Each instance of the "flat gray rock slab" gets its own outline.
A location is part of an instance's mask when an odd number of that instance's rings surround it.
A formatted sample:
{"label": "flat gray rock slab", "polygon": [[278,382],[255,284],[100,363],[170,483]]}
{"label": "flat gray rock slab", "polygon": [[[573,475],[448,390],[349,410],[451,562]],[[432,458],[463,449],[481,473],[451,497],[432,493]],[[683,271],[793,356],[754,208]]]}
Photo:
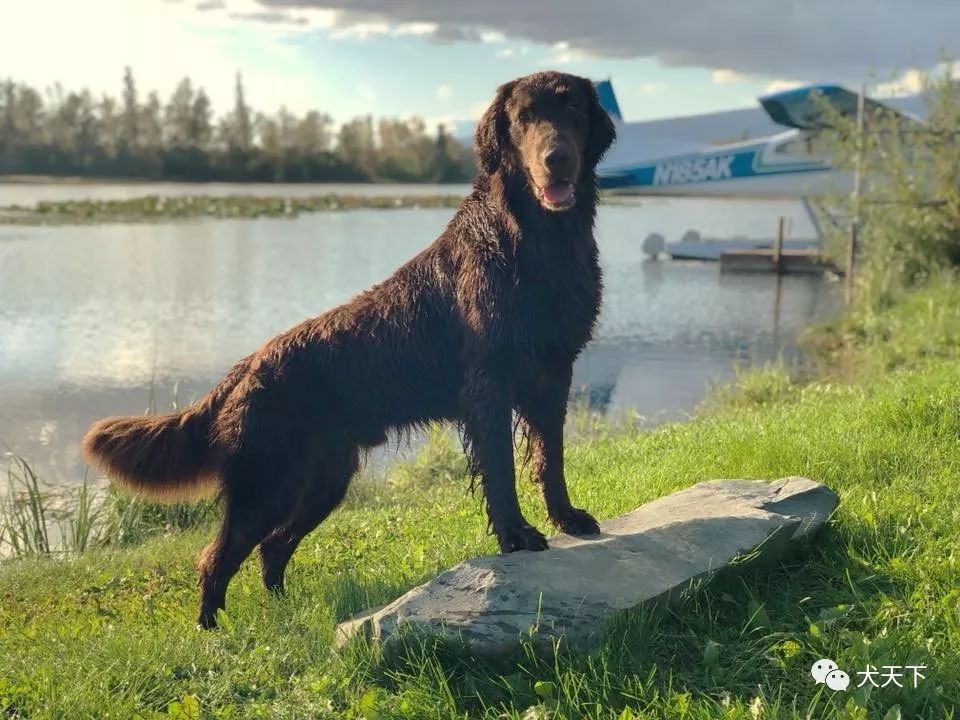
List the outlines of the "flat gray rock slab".
{"label": "flat gray rock slab", "polygon": [[341,624],[337,630],[339,644],[358,634],[389,646],[408,632],[468,645],[477,654],[496,655],[515,649],[522,638],[548,642],[563,637],[568,644],[586,648],[602,640],[607,623],[617,614],[646,602],[660,600],[697,588],[704,580],[721,571],[740,569],[757,561],[777,560],[805,544],[824,524],[838,503],[838,496],[827,487],[799,476],[770,482],[743,480],[709,480],[649,503],[619,517],[601,522],[601,535],[592,537],[554,536],[547,551],[480,557],[465,561],[383,607],[368,610]]}

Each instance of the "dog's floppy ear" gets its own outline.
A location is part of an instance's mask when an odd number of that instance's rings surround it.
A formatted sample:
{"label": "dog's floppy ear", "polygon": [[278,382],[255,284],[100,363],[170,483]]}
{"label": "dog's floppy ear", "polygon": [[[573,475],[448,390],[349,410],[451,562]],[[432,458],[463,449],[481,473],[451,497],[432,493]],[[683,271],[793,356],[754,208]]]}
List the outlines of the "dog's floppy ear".
{"label": "dog's floppy ear", "polygon": [[481,172],[487,175],[495,173],[501,164],[502,156],[506,149],[509,142],[508,131],[508,121],[506,111],[506,103],[516,84],[515,80],[499,86],[494,99],[480,120],[475,132],[474,142],[476,155]]}
{"label": "dog's floppy ear", "polygon": [[597,91],[593,83],[587,79],[583,79],[589,105],[589,133],[586,144],[585,153],[585,165],[592,171],[616,138],[616,132],[614,124],[608,113],[604,110],[600,103]]}

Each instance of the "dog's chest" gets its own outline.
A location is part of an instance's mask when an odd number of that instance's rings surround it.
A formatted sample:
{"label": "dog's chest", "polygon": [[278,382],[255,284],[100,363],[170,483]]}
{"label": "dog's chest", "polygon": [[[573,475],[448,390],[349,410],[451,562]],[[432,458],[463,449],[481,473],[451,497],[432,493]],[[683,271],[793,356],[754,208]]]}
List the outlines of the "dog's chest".
{"label": "dog's chest", "polygon": [[571,362],[589,340],[600,308],[601,285],[600,270],[594,257],[588,256],[569,262],[544,263],[536,267],[528,267],[518,275],[514,289],[513,318],[517,331],[514,337],[514,347],[525,359],[534,361],[538,365]]}

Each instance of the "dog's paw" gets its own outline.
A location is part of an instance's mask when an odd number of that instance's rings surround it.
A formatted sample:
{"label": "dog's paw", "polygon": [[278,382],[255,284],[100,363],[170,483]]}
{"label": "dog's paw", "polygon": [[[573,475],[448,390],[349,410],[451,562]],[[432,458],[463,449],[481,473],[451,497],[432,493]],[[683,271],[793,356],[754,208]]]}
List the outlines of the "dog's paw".
{"label": "dog's paw", "polygon": [[594,517],[584,510],[571,507],[571,511],[563,518],[558,519],[554,521],[555,526],[562,532],[576,536],[581,536],[596,535],[600,533],[600,529],[597,521]]}
{"label": "dog's paw", "polygon": [[195,627],[196,631],[205,631],[216,630],[218,626],[215,616],[207,614],[201,614]]}
{"label": "dog's paw", "polygon": [[548,549],[546,537],[538,530],[534,527],[526,523],[508,531],[498,539],[502,553],[508,553],[520,550],[540,551]]}

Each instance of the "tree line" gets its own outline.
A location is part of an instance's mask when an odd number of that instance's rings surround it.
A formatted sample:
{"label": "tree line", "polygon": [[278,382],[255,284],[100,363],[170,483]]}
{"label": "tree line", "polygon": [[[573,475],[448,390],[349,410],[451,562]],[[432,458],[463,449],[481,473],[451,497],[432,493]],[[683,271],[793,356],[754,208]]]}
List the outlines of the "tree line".
{"label": "tree line", "polygon": [[234,107],[217,118],[206,92],[185,77],[165,104],[154,91],[141,98],[131,68],[125,70],[121,99],[105,95],[96,98],[89,90],[67,92],[58,85],[44,95],[28,85],[7,80],[0,85],[0,174],[31,174],[188,180],[315,182],[332,181],[464,182],[475,174],[473,153],[440,126],[435,136],[428,133],[423,119],[355,118],[337,128],[329,115],[315,110],[300,116],[284,108],[272,115],[255,111],[246,101],[241,75],[236,76]]}

